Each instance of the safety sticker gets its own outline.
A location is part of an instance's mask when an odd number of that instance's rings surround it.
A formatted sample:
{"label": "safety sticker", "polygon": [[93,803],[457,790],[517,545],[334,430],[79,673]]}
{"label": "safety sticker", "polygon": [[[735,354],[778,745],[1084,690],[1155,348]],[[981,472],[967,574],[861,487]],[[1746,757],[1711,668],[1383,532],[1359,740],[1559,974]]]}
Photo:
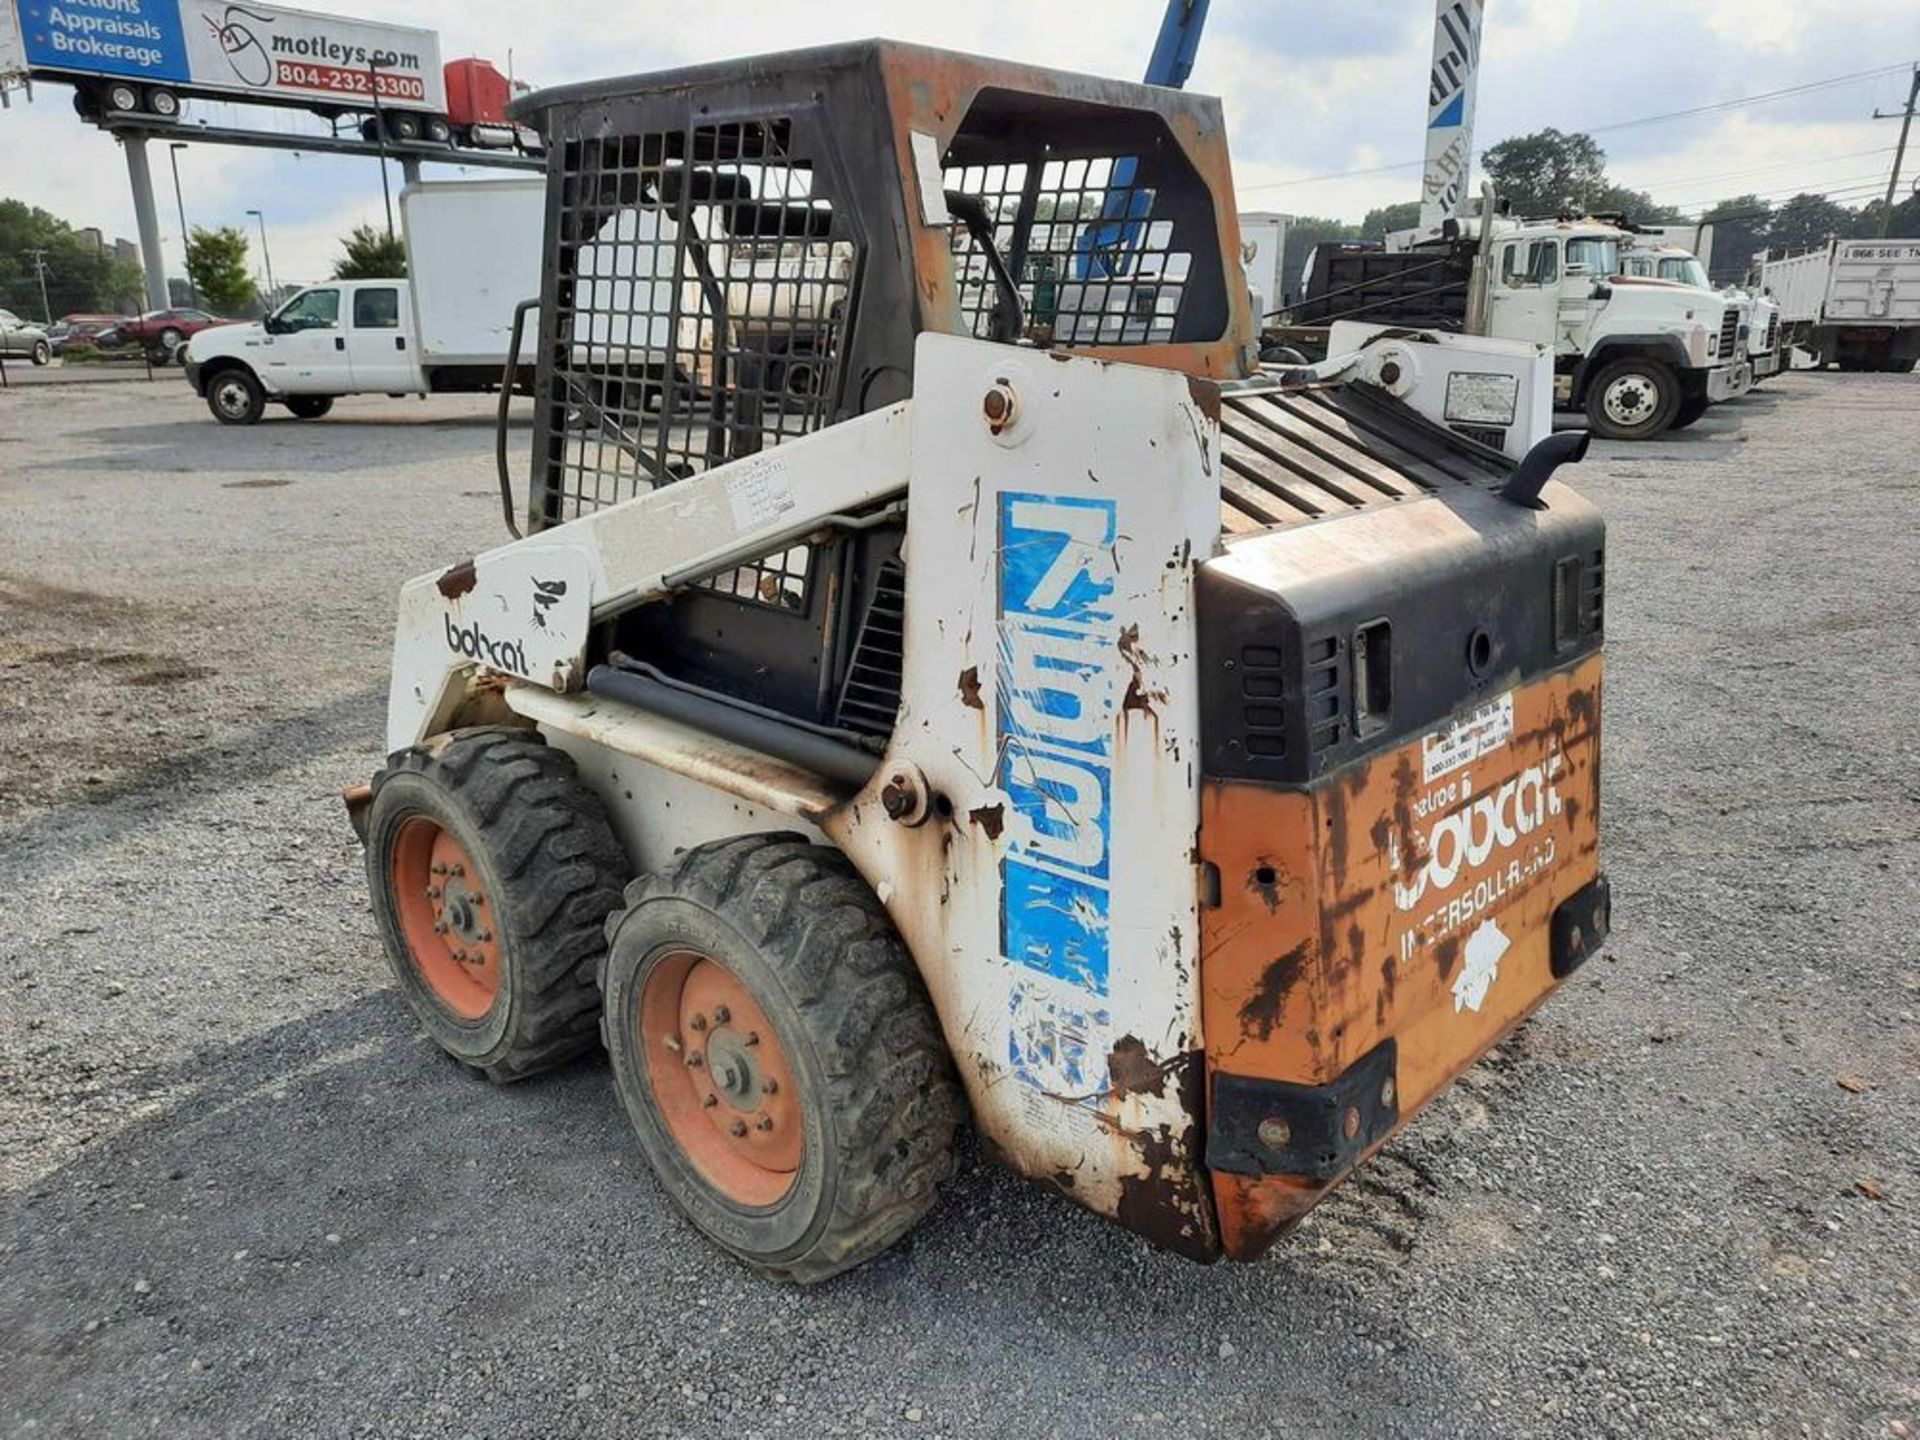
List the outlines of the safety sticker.
{"label": "safety sticker", "polygon": [[1514,695],[1509,691],[1450,724],[1445,729],[1428,734],[1422,741],[1424,780],[1429,783],[1508,743],[1514,728]]}
{"label": "safety sticker", "polygon": [[744,532],[763,528],[795,508],[796,502],[791,481],[784,466],[776,460],[768,460],[729,477],[725,486],[736,530]]}

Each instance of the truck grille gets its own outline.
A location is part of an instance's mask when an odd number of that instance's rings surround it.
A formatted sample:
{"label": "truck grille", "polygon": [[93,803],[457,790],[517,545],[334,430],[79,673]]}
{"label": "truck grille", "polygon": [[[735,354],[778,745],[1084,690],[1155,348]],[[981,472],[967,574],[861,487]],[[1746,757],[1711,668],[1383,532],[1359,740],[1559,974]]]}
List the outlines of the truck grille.
{"label": "truck grille", "polygon": [[1762,348],[1762,353],[1770,353],[1776,349],[1778,339],[1779,317],[1777,312],[1769,319]]}
{"label": "truck grille", "polygon": [[1719,334],[1717,357],[1725,363],[1735,358],[1739,324],[1739,311],[1737,307],[1730,307],[1725,310]]}

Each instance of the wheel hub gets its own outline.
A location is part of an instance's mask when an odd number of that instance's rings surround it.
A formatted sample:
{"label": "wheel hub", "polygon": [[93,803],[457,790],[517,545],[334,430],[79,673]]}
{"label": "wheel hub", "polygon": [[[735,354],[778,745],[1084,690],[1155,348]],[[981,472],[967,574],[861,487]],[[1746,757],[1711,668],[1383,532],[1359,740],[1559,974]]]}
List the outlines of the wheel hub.
{"label": "wheel hub", "polygon": [[423,815],[408,819],[394,845],[390,882],[403,933],[418,974],[439,1001],[460,1018],[472,1020],[484,1017],[493,1006],[501,986],[501,944],[494,928],[498,923],[470,856],[454,836]]}
{"label": "wheel hub", "polygon": [[1629,375],[1614,380],[1607,388],[1603,402],[1609,418],[1620,424],[1629,425],[1641,423],[1654,408],[1654,398],[1650,382],[1643,376]]}
{"label": "wheel hub", "polygon": [[773,1204],[790,1189],[804,1153],[804,1116],[792,1065],[767,1016],[741,981],[721,963],[701,953],[681,950],[656,959],[640,992],[637,1018],[650,1081],[661,1117],[672,1139],[703,1177],[731,1200],[750,1207]]}

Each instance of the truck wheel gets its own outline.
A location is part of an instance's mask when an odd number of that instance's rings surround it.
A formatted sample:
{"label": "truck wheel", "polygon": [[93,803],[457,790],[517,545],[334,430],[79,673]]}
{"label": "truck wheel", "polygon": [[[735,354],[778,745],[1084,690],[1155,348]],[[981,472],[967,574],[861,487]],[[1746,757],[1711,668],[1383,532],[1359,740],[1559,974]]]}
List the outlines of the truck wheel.
{"label": "truck wheel", "polygon": [[316,419],[324,417],[332,408],[335,398],[330,396],[297,395],[288,397],[285,403],[292,415],[300,419]]}
{"label": "truck wheel", "polygon": [[560,1063],[591,1047],[600,999],[594,976],[604,950],[604,922],[618,907],[628,864],[596,799],[577,778],[571,758],[522,727],[472,728],[398,754],[375,778],[367,821],[367,863],[375,913],[399,986],[427,1033],[453,1057],[497,1082],[513,1081]]}
{"label": "truck wheel", "polygon": [[179,118],[181,110],[181,102],[176,92],[163,87],[150,87],[146,93],[146,108],[152,113],[161,118],[170,120]]}
{"label": "truck wheel", "polygon": [[140,108],[140,92],[134,85],[123,83],[114,83],[109,85],[101,92],[107,110],[122,112],[137,112]]}
{"label": "truck wheel", "polygon": [[1710,407],[1710,402],[1705,395],[1683,398],[1677,406],[1670,429],[1677,430],[1686,428],[1702,417]]}
{"label": "truck wheel", "polygon": [[52,357],[52,349],[49,341],[43,338],[35,341],[30,352],[31,363],[37,367],[43,367],[51,363]]}
{"label": "truck wheel", "polygon": [[1588,386],[1585,408],[1592,431],[1605,438],[1626,440],[1647,438],[1668,429],[1681,402],[1678,381],[1671,368],[1659,360],[1628,356],[1605,365]]}
{"label": "truck wheel", "polygon": [[248,371],[238,368],[229,368],[219,372],[207,383],[206,400],[211,413],[221,423],[229,425],[250,425],[257,422],[265,411],[265,394],[258,380]]}
{"label": "truck wheel", "polygon": [[602,1029],[619,1093],[654,1172],[674,1203],[712,1240],[764,1274],[801,1283],[818,1282],[870,1259],[902,1237],[934,1204],[936,1185],[950,1174],[962,1102],[942,1035],[918,973],[881,905],[842,854],[794,835],[753,834],[695,847],[665,872],[629,886],[626,912],[609,921]]}
{"label": "truck wheel", "polygon": [[412,142],[419,139],[421,131],[421,123],[419,117],[407,112],[388,112],[385,121],[388,139],[397,142]]}
{"label": "truck wheel", "polygon": [[424,137],[434,144],[450,144],[452,139],[452,130],[448,120],[439,116],[429,116],[424,123]]}

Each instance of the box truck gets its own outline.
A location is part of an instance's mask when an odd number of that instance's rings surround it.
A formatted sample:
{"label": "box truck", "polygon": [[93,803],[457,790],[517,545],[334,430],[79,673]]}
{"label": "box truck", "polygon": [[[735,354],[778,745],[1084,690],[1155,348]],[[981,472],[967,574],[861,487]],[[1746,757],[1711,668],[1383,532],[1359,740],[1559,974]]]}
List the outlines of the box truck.
{"label": "box truck", "polygon": [[324,282],[299,291],[260,322],[204,330],[187,343],[186,378],[222,424],[258,422],[269,404],[281,404],[299,419],[326,415],[336,397],[352,394],[418,395],[492,391],[504,383],[530,389],[536,339],[528,326],[511,377],[507,374],[515,307],[539,294],[544,212],[544,181],[422,182],[401,192],[409,278]]}

